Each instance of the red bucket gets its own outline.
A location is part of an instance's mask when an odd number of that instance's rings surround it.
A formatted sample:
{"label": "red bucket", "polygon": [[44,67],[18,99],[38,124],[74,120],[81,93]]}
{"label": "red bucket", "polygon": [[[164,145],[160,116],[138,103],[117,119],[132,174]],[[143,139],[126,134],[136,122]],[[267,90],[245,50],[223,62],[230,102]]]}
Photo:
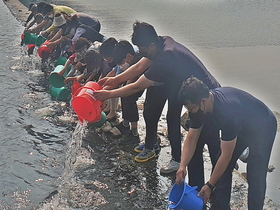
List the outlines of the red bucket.
{"label": "red bucket", "polygon": [[49,58],[53,49],[53,47],[49,48],[48,49],[47,45],[49,42],[47,39],[43,44],[39,45],[41,46],[39,47],[37,52],[38,52],[39,57],[45,59]]}
{"label": "red bucket", "polygon": [[94,82],[90,81],[91,82],[88,82],[82,87],[78,89],[72,99],[72,107],[75,112],[79,117],[79,118],[87,120],[89,122],[95,122],[100,120],[101,118],[101,108],[102,102],[95,99],[92,95],[92,94],[95,90],[99,90],[102,89],[101,86]]}

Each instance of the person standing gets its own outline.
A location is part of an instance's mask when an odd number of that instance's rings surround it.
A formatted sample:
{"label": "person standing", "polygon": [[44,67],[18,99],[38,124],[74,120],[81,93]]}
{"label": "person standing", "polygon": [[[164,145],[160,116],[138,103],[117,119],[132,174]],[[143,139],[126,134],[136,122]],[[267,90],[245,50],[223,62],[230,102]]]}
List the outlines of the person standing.
{"label": "person standing", "polygon": [[[212,205],[211,209],[220,210],[230,210],[230,200],[232,181],[232,172],[238,159],[244,150],[248,147],[250,151],[247,161],[248,200],[248,210],[262,210],[264,202],[266,187],[266,177],[269,160],[277,129],[277,122],[275,116],[263,102],[246,92],[235,88],[227,87],[223,87],[210,90],[203,82],[193,77],[186,80],[183,84],[178,96],[179,100],[187,107],[190,112],[191,127],[184,142],[181,164],[176,176],[176,183],[180,184],[185,177],[186,173],[186,167],[191,159],[194,152],[201,129],[203,125],[203,118],[206,113],[211,114],[211,121],[221,132],[221,144],[220,142],[221,154],[219,157],[209,180],[200,190],[199,195],[203,195],[205,204],[209,200],[211,194]],[[192,124],[196,124],[196,127],[192,128]]]}
{"label": "person standing", "polygon": [[[147,23],[136,21],[133,26],[132,43],[138,46],[140,54],[152,61],[152,62],[146,72],[135,82],[118,89],[112,90],[104,90],[96,91],[92,94],[99,100],[105,100],[112,97],[123,97],[128,96],[145,89],[157,82],[163,82],[166,87],[166,98],[168,101],[167,122],[168,130],[168,138],[170,142],[172,159],[168,165],[161,168],[160,172],[164,174],[172,173],[177,171],[179,167],[181,156],[181,143],[180,120],[182,105],[178,100],[177,96],[183,82],[188,78],[194,75],[201,79],[208,85],[210,89],[221,86],[218,82],[210,73],[203,64],[191,51],[168,36],[158,36],[153,26]],[[209,137],[213,143],[210,145],[214,145],[214,142],[218,142],[218,133],[215,133],[215,137]],[[216,151],[211,152],[211,156],[216,156],[218,145],[217,143]],[[106,81],[104,80],[99,83],[106,87]],[[154,145],[156,142],[156,136],[155,139],[151,139]],[[118,77],[115,81],[120,81]]]}

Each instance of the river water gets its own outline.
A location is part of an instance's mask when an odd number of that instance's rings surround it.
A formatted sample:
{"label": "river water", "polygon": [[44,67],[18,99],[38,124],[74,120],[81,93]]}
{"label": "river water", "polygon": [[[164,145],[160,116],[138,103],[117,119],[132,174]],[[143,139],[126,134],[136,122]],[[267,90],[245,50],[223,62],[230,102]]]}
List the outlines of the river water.
{"label": "river water", "polygon": [[[72,112],[67,103],[54,101],[49,95],[47,80],[40,70],[40,60],[35,56],[28,57],[24,53],[26,49],[19,47],[19,37],[24,28],[13,17],[1,1],[0,6],[1,41],[0,80],[1,92],[0,111],[1,144],[0,151],[0,209],[147,209],[166,209],[167,196],[174,180],[174,176],[163,177],[159,175],[159,164],[155,161],[135,165],[130,148],[119,148],[114,139],[91,130],[84,132],[85,128],[71,121]],[[279,45],[280,35],[279,18],[280,2],[275,0],[262,1],[204,0],[113,0],[69,0],[65,1],[52,1],[52,3],[70,6],[77,10],[97,17],[101,23],[101,33],[108,37],[130,40],[134,20],[146,21],[154,25],[159,35],[170,35],[176,40],[192,49],[201,59],[223,86],[234,86],[248,91],[262,100],[275,112],[280,112],[279,81],[279,59],[280,49]],[[279,155],[280,141],[278,133],[270,162],[276,169],[268,175],[267,197],[280,204],[279,180],[280,172]],[[242,163],[241,170],[245,170]],[[23,2],[28,6],[28,1]]]}

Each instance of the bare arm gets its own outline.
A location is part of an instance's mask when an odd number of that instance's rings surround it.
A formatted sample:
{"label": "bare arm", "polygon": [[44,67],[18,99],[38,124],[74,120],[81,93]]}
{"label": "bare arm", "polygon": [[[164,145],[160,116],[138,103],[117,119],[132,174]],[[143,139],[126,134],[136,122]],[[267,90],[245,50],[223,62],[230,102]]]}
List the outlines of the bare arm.
{"label": "bare arm", "polygon": [[202,126],[200,128],[196,129],[190,128],[186,138],[183,145],[183,150],[182,152],[180,166],[176,174],[176,183],[178,184],[182,184],[185,177],[187,173],[186,168],[192,158],[195,151],[197,142],[201,132]]}
{"label": "bare arm", "polygon": [[142,74],[152,63],[152,61],[144,57],[141,59],[135,64],[131,66],[124,72],[112,78],[108,79],[109,78],[104,78],[100,80],[99,84],[105,88],[103,89],[113,89],[118,87],[122,84],[129,80],[131,80]]}
{"label": "bare arm", "polygon": [[105,90],[95,91],[93,94],[94,97],[99,100],[103,101],[109,98],[124,97],[128,96],[145,89],[150,86],[154,83],[153,81],[148,79],[143,75],[136,81],[136,82],[114,90]]}
{"label": "bare arm", "polygon": [[42,28],[47,24],[49,20],[43,20],[42,22],[35,27],[31,29],[29,29],[31,32],[36,31],[41,31]]}
{"label": "bare arm", "polygon": [[62,29],[58,29],[60,30],[49,40],[49,42],[53,42],[59,39],[60,37],[61,39],[62,33]]}

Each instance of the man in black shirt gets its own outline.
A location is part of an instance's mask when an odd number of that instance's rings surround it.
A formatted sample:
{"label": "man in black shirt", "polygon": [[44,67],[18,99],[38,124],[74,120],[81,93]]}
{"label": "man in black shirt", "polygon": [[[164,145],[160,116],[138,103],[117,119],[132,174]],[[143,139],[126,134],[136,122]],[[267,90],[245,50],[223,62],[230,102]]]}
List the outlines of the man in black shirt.
{"label": "man in black shirt", "polygon": [[[102,100],[114,97],[124,97],[145,89],[156,83],[164,83],[166,92],[162,92],[162,94],[165,98],[162,102],[168,101],[167,123],[168,127],[168,138],[170,142],[172,159],[169,165],[161,168],[160,172],[167,174],[178,170],[181,156],[181,143],[180,120],[182,105],[177,98],[178,93],[183,82],[188,78],[194,75],[202,80],[208,85],[210,89],[221,86],[202,63],[191,51],[168,36],[158,36],[153,26],[147,23],[138,21],[134,23],[132,39],[133,44],[137,45],[141,54],[148,60],[150,60],[148,68],[142,69],[143,75],[135,82],[118,89],[109,91],[105,90],[97,91],[93,94],[97,99]],[[202,187],[204,183],[202,151],[204,144],[208,141],[213,143],[209,144],[213,146],[216,141],[216,147],[211,148],[210,154],[213,161],[218,151],[219,137],[218,132],[211,131],[211,138],[210,135],[200,141],[202,146],[198,152],[200,155],[199,159],[194,159],[193,165],[188,168],[194,171],[190,180],[194,180],[192,184]],[[126,74],[132,73],[133,69],[129,69],[123,73],[125,76],[116,77],[110,81],[103,79],[101,85],[111,87],[105,87],[105,89],[115,87],[120,81],[127,80]],[[156,142],[156,131],[155,134],[155,138],[150,140],[146,138],[146,141],[152,141],[154,145]],[[142,63],[142,59],[138,62],[138,63]],[[205,133],[210,131],[205,129]]]}
{"label": "man in black shirt", "polygon": [[232,172],[237,160],[245,149],[248,147],[250,152],[247,161],[248,199],[248,210],[262,210],[263,208],[266,186],[266,178],[268,165],[271,152],[277,129],[277,123],[274,115],[265,104],[248,93],[239,89],[227,87],[223,87],[210,90],[203,82],[194,77],[188,79],[182,86],[178,96],[180,101],[187,107],[190,112],[190,129],[184,143],[181,163],[176,175],[176,181],[179,185],[185,177],[186,173],[186,167],[191,159],[195,149],[201,130],[204,125],[204,118],[205,114],[209,113],[212,122],[221,132],[221,141],[220,146],[221,150],[221,154],[217,161],[209,181],[203,186],[199,193],[203,197],[206,203],[210,198],[210,194],[213,204],[211,209],[220,210],[230,210],[229,204],[230,200],[232,179]]}

